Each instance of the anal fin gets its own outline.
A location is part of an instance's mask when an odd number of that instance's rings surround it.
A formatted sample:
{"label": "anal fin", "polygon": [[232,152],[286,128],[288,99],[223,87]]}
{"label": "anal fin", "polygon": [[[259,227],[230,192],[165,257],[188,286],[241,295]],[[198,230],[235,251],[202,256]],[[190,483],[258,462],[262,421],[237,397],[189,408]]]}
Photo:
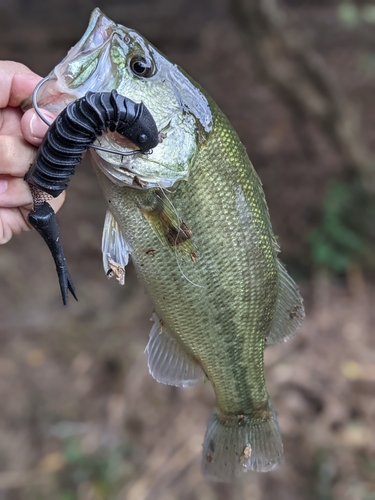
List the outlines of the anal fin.
{"label": "anal fin", "polygon": [[155,380],[161,383],[169,385],[187,387],[194,385],[200,381],[204,375],[203,371],[196,361],[189,356],[165,328],[158,316],[154,313],[151,318],[154,322],[150,332],[149,341],[145,350],[148,355],[148,365],[149,371]]}
{"label": "anal fin", "polygon": [[266,340],[267,344],[275,344],[280,342],[289,340],[296,332],[300,326],[305,316],[303,302],[301,295],[295,282],[289,275],[283,264],[277,259],[278,264],[279,278],[279,287],[276,307],[271,328]]}

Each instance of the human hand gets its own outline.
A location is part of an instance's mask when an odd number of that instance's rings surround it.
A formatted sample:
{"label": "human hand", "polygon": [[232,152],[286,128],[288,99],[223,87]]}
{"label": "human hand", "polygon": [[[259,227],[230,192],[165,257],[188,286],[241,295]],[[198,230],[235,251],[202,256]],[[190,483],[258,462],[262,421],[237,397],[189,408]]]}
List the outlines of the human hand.
{"label": "human hand", "polygon": [[[24,65],[10,61],[0,61],[0,245],[8,242],[14,235],[30,229],[27,219],[28,214],[32,208],[32,196],[28,185],[23,178],[34,158],[37,150],[48,127],[37,115],[34,110],[30,109],[23,115],[20,105],[24,99],[31,95],[35,87],[41,78]],[[56,211],[60,208],[65,196],[63,192],[59,197],[51,201],[52,208]],[[47,111],[43,111],[46,117],[52,121],[56,117]]]}

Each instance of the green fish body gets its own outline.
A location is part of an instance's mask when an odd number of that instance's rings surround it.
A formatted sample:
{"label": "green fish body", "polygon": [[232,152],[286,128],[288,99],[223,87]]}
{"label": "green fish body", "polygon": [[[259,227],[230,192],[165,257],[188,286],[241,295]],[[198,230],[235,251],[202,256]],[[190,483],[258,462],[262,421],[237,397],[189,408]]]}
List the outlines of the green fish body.
{"label": "green fish body", "polygon": [[[161,142],[149,156],[139,155],[130,160],[99,151],[93,153],[96,172],[109,208],[103,235],[103,259],[106,272],[114,274],[123,283],[124,269],[130,255],[140,278],[153,302],[155,311],[147,349],[150,374],[159,382],[177,386],[191,386],[205,377],[212,383],[217,399],[217,405],[210,418],[203,446],[202,470],[216,480],[229,481],[245,470],[269,471],[280,463],[283,455],[282,441],[275,414],[266,389],[263,358],[265,345],[289,339],[299,327],[304,316],[302,300],[296,286],[277,257],[279,249],[273,233],[261,183],[237,135],[224,115],[208,95],[176,66],[171,63],[135,31],[115,24],[96,9],[84,36],[52,73],[55,80],[47,84],[38,104],[57,112],[66,104],[66,96],[80,97],[88,91],[107,91],[113,88],[130,99],[144,102],[152,114],[161,133]],[[129,148],[114,133],[99,138],[98,144],[120,150]]]}

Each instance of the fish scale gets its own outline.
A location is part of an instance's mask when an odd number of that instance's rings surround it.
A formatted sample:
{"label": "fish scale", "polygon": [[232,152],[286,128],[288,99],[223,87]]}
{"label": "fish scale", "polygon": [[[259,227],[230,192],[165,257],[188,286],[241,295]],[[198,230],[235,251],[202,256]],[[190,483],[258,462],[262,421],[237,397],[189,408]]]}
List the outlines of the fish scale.
{"label": "fish scale", "polygon": [[[253,180],[241,186],[256,207],[264,203],[260,183],[254,170],[241,148],[236,155],[234,147],[239,142],[236,134],[225,131],[226,121],[219,113],[214,126],[217,136],[212,135],[198,153],[188,180],[180,184],[174,193],[168,195],[178,214],[189,226],[193,233],[193,240],[199,251],[198,263],[186,262],[181,263],[184,272],[190,280],[202,287],[198,287],[188,282],[176,264],[176,253],[157,237],[152,227],[144,217],[138,207],[146,205],[150,194],[130,188],[115,188],[99,170],[98,174],[113,214],[126,235],[137,271],[143,281],[160,317],[164,318],[168,330],[199,360],[205,372],[215,388],[219,409],[225,413],[237,414],[248,413],[267,404],[268,399],[264,384],[263,363],[264,340],[269,329],[276,296],[272,293],[277,277],[275,258],[272,250],[267,209],[263,206],[263,213],[267,214],[266,223],[259,208],[250,219],[260,228],[254,235],[247,223],[250,217],[233,209],[236,189],[239,185],[237,176],[230,175],[230,170],[243,171]],[[144,253],[145,244],[157,249],[151,258]],[[251,247],[256,249],[260,257],[248,254]],[[224,162],[225,149],[232,152]],[[228,353],[223,363],[223,351]],[[217,343],[217,350],[211,347]],[[196,210],[201,215],[197,219]]]}

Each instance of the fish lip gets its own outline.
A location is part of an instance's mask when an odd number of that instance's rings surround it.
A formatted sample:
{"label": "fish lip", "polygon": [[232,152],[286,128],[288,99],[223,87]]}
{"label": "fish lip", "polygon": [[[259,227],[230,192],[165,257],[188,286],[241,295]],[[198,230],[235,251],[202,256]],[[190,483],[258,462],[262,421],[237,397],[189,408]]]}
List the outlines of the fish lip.
{"label": "fish lip", "polygon": [[171,188],[178,182],[182,180],[181,176],[172,177],[168,178],[164,177],[160,178],[148,177],[136,171],[126,162],[119,164],[115,164],[110,162],[100,155],[98,151],[91,149],[90,154],[92,155],[93,161],[97,168],[110,180],[116,185],[130,187],[137,189],[145,190],[153,188]]}
{"label": "fish lip", "polygon": [[[102,45],[108,43],[117,27],[116,23],[109,19],[99,8],[95,8],[91,14],[89,22],[85,32],[81,38],[68,52],[64,59],[55,67],[58,68],[63,67],[65,62],[68,60],[72,60],[82,53],[88,52],[88,48],[85,50],[85,45],[87,44],[91,37],[97,37],[90,41],[90,51],[93,51]],[[98,39],[101,34],[102,37],[99,41]]]}
{"label": "fish lip", "polygon": [[[137,168],[132,168],[132,163],[139,155],[142,156],[142,153],[132,156],[124,156],[125,161],[118,162],[113,162],[98,150],[91,150],[94,161],[102,172],[113,182],[118,185],[124,185],[144,190],[156,187],[170,188],[178,181],[182,179],[178,176],[175,178],[155,178],[143,175],[139,172]],[[97,138],[97,143],[121,154],[122,150],[116,142],[112,139],[110,135],[106,134]],[[159,142],[162,143],[168,137],[168,133],[172,127],[170,118],[167,121],[157,126],[160,136],[161,132],[165,137]],[[132,148],[124,148],[124,154]]]}
{"label": "fish lip", "polygon": [[114,34],[118,31],[117,24],[108,18],[99,8],[95,8],[90,17],[89,23],[85,32],[81,38],[68,52],[64,59],[55,67],[53,72],[58,80],[62,82],[65,87],[77,98],[82,97],[78,89],[82,84],[77,85],[78,88],[74,88],[71,83],[79,77],[73,70],[73,75],[71,68],[75,61],[80,61],[84,56],[89,57],[92,53],[92,60],[89,64],[96,61],[96,65],[93,71],[94,74],[100,63],[100,58],[105,57],[109,57],[108,50],[108,45],[110,45]]}
{"label": "fish lip", "polygon": [[132,187],[139,189],[147,189],[150,187],[147,181],[142,179],[142,176],[140,175],[131,168],[128,161],[120,164],[114,164],[107,160],[99,154],[101,152],[91,149],[90,152],[96,165],[103,173],[107,177],[116,185]]}
{"label": "fish lip", "polygon": [[[96,66],[93,71],[93,75],[97,70],[96,69],[100,64],[100,59],[109,57],[108,51],[114,34],[118,32],[117,25],[104,14],[99,8],[95,8],[92,12],[89,23],[85,32],[79,41],[69,50],[67,54],[61,62],[55,66],[48,76],[53,85],[42,87],[39,92],[38,105],[57,113],[61,112],[69,103],[85,95],[87,91],[92,89],[80,84],[75,88],[71,85],[78,77],[70,68],[75,61],[79,61],[83,56],[87,56],[89,63],[96,61]],[[25,110],[30,106],[29,100],[25,104]],[[90,62],[90,54],[92,54],[92,59]]]}

